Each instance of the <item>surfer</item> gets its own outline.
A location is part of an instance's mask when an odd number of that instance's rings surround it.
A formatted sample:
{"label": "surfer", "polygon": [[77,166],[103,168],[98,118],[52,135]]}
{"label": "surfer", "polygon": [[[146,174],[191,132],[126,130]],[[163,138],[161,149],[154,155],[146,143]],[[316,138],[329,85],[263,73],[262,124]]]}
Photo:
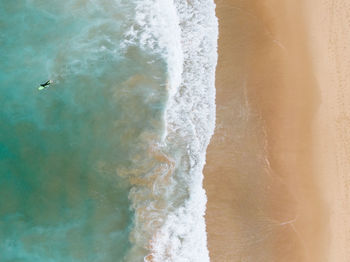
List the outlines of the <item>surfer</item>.
{"label": "surfer", "polygon": [[46,83],[40,84],[41,85],[37,88],[40,90],[42,90],[46,88],[51,84],[54,82],[51,80],[47,80],[49,81],[44,82]]}

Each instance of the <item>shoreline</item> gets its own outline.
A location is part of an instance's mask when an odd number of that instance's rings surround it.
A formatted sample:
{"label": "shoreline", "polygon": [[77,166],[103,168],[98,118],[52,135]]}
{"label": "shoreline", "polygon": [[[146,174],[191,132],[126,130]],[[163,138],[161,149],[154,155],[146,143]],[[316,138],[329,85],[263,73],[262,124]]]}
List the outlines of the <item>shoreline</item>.
{"label": "shoreline", "polygon": [[242,3],[236,0],[217,0],[217,15],[219,19],[219,57],[216,82],[217,92],[217,123],[216,130],[207,152],[207,163],[204,169],[204,184],[208,197],[206,220],[211,261],[283,261],[327,261],[327,238],[328,208],[325,202],[324,186],[318,176],[317,159],[318,139],[314,124],[320,107],[321,98],[310,49],[318,43],[309,42],[309,18],[313,7],[304,5],[301,1],[288,1],[283,3],[275,0],[269,0],[260,5],[251,1]]}

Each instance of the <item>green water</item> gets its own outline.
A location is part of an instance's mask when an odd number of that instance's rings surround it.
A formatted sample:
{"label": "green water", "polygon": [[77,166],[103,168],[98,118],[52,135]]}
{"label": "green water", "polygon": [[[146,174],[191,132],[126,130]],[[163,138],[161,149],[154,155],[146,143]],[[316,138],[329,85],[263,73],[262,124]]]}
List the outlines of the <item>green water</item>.
{"label": "green water", "polygon": [[[132,1],[94,1],[0,0],[0,219],[0,261],[50,262],[89,261],[121,261],[130,248],[129,234],[133,224],[133,215],[128,198],[129,186],[127,179],[118,176],[117,168],[129,168],[133,154],[140,151],[139,137],[146,132],[159,132],[166,94],[162,84],[166,80],[162,60],[135,47],[121,49],[119,45],[123,40],[123,33],[132,21]],[[51,78],[55,83],[43,91],[37,91],[37,85]]]}

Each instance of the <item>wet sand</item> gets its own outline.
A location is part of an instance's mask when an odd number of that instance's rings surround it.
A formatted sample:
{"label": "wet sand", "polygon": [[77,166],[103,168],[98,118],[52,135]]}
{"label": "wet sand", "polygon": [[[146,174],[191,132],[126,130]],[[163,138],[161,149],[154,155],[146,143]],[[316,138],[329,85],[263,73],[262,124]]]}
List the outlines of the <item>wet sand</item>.
{"label": "wet sand", "polygon": [[350,261],[350,252],[346,252],[350,242],[350,190],[350,146],[350,70],[350,4],[343,0],[328,1],[276,0],[255,1],[251,0],[216,0],[220,28],[219,57],[217,72],[217,124],[215,134],[208,149],[204,184],[208,197],[206,220],[211,261],[270,261],[337,261]]}

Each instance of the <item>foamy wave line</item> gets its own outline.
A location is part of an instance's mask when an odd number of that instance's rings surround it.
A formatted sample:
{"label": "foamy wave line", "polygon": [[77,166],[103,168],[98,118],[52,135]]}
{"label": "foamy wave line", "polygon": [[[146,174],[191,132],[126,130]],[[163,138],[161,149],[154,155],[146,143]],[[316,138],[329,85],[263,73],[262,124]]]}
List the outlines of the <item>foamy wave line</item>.
{"label": "foamy wave line", "polygon": [[166,129],[162,140],[153,135],[145,133],[143,141],[147,141],[148,153],[147,159],[140,155],[135,155],[133,169],[118,171],[129,177],[133,187],[129,195],[135,212],[134,228],[131,237],[133,247],[126,261],[138,261],[137,257],[144,256],[144,261],[163,262],[171,262],[193,261],[204,262],[209,261],[204,216],[205,212],[206,198],[205,192],[202,186],[203,176],[202,172],[205,161],[206,149],[215,127],[215,71],[217,59],[217,44],[218,28],[214,0],[138,0],[136,4],[136,22],[126,36],[127,41],[126,45],[137,44],[141,47],[163,55],[167,63],[169,79],[168,83],[169,97],[164,117]]}

